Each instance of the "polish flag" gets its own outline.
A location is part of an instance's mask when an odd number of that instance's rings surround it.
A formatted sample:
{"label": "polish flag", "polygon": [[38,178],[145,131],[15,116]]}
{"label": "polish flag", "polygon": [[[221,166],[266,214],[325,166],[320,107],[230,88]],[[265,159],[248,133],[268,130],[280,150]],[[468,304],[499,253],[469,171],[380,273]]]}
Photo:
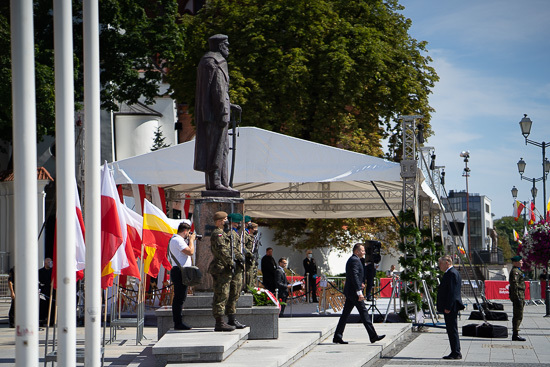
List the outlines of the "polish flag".
{"label": "polish flag", "polygon": [[[83,279],[84,275],[85,261],[85,255],[86,251],[85,246],[85,228],[76,181],[75,179],[74,189],[76,213],[75,211],[76,231],[75,235],[76,239],[75,246],[76,246],[75,257],[76,281]],[[57,243],[57,238],[56,234],[57,228],[57,223],[56,225],[54,235],[53,263],[52,268],[52,281],[54,289],[57,289],[56,278],[56,265]]]}
{"label": "polish flag", "polygon": [[117,201],[119,201],[116,187],[113,176],[107,165],[106,161],[102,169],[101,188],[101,256],[102,282],[102,288],[104,289],[108,286],[108,282],[104,282],[103,275],[107,266],[123,242],[123,234],[119,217]]}
{"label": "polish flag", "polygon": [[530,225],[535,223],[536,222],[535,207],[534,203],[531,201],[530,200],[529,207],[529,223]]}

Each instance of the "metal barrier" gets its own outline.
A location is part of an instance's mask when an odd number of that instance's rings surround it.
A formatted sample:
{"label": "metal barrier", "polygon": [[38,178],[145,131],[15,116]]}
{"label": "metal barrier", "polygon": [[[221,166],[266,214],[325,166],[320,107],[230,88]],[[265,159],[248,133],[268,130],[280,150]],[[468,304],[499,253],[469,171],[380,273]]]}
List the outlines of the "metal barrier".
{"label": "metal barrier", "polygon": [[529,282],[530,286],[530,299],[527,303],[532,303],[536,305],[540,304],[544,304],[541,294],[541,282],[539,281],[531,281]]}
{"label": "metal barrier", "polygon": [[473,298],[475,293],[475,296],[480,297],[481,295],[485,295],[485,288],[484,281],[479,280],[476,282],[475,280],[471,280],[471,281],[463,279],[463,283],[461,289],[464,296]]}

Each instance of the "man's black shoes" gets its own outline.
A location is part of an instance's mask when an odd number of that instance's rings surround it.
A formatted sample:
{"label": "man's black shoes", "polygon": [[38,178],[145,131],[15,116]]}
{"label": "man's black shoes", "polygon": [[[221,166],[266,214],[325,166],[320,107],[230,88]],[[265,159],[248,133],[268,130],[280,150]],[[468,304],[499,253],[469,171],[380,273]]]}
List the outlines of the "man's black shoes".
{"label": "man's black shoes", "polygon": [[513,335],[512,338],[513,341],[526,341],[526,339],[518,335]]}
{"label": "man's black shoes", "polygon": [[373,343],[374,343],[381,340],[385,338],[385,335],[379,335],[375,338],[370,340],[372,344]]}
{"label": "man's black shoes", "polygon": [[340,337],[334,337],[333,339],[333,343],[340,344],[348,344],[348,342],[346,342]]}
{"label": "man's black shoes", "polygon": [[448,355],[443,357],[443,359],[462,359],[462,355],[459,353],[452,353]]}
{"label": "man's black shoes", "polygon": [[183,323],[179,325],[175,325],[174,328],[176,330],[188,330],[192,329],[191,326],[188,325],[184,323]]}

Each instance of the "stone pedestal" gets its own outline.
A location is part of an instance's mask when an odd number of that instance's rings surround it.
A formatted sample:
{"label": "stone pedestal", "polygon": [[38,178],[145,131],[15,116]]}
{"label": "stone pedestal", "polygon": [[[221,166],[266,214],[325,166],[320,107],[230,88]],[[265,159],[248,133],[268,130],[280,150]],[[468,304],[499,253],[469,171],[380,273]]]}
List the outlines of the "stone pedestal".
{"label": "stone pedestal", "polygon": [[215,212],[223,211],[229,214],[234,212],[242,214],[244,209],[244,199],[240,198],[216,197],[207,197],[195,200],[195,203],[193,216],[196,233],[203,235],[203,238],[197,242],[196,249],[196,266],[203,272],[203,279],[201,284],[195,287],[195,290],[202,291],[211,291],[213,287],[212,277],[208,272],[208,268],[213,257],[210,248],[210,238],[211,234],[215,228],[213,217]]}

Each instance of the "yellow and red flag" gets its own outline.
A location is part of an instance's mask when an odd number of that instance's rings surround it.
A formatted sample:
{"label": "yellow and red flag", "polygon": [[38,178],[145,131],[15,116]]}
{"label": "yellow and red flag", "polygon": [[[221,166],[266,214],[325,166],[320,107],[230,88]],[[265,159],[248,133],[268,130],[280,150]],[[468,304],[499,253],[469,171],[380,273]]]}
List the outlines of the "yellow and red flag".
{"label": "yellow and red flag", "polygon": [[157,277],[160,269],[161,263],[165,269],[170,270],[172,266],[167,258],[167,251],[170,239],[177,231],[178,226],[181,220],[170,219],[161,210],[145,199],[143,211],[143,242],[145,249],[146,256],[144,262],[144,271],[152,277]]}
{"label": "yellow and red flag", "polygon": [[525,205],[519,201],[515,199],[514,203],[513,212],[513,216],[516,222],[518,220],[521,215],[522,212],[525,207]]}

